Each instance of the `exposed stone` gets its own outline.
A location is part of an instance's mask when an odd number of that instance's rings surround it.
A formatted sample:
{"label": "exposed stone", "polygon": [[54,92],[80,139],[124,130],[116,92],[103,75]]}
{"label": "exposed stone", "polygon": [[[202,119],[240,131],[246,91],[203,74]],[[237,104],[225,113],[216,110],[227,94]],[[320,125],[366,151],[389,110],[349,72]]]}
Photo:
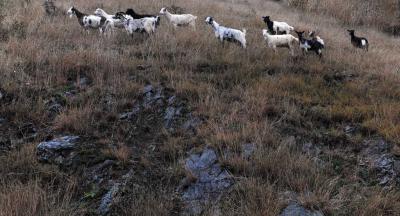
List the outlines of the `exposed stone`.
{"label": "exposed stone", "polygon": [[199,215],[205,210],[204,208],[217,202],[226,190],[227,191],[233,184],[233,180],[231,175],[227,171],[222,169],[218,161],[217,155],[215,151],[211,149],[205,149],[202,153],[190,155],[185,164],[185,169],[193,176],[190,178],[195,178],[195,181],[188,181],[187,179],[183,180],[183,190],[182,199],[186,205],[187,214]]}
{"label": "exposed stone", "polygon": [[324,215],[322,212],[318,211],[314,211],[307,209],[300,205],[296,202],[292,202],[281,212],[280,216],[322,216]]}
{"label": "exposed stone", "polygon": [[75,145],[79,139],[79,137],[77,136],[63,136],[65,137],[58,138],[47,142],[43,142],[38,145],[37,148],[37,153],[40,162],[54,163],[58,164],[62,164],[64,163],[64,159],[68,157],[71,153],[71,152],[75,147]]}
{"label": "exposed stone", "polygon": [[364,142],[364,149],[362,152],[362,157],[359,163],[362,166],[366,166],[370,169],[375,171],[377,179],[377,180],[381,186],[388,186],[397,184],[400,180],[400,172],[396,168],[399,161],[390,151],[390,145],[385,141],[381,139],[376,140],[369,140]]}
{"label": "exposed stone", "polygon": [[117,193],[119,189],[120,185],[119,183],[115,183],[107,193],[102,197],[100,205],[98,209],[99,214],[101,215],[105,215],[110,211],[110,207],[114,198]]}
{"label": "exposed stone", "polygon": [[242,156],[247,159],[251,157],[257,148],[257,146],[253,143],[247,143],[243,145],[242,146]]}
{"label": "exposed stone", "polygon": [[[133,176],[133,170],[129,170],[129,172],[122,176],[120,180],[118,182],[110,181],[111,188],[108,191],[102,198],[99,206],[97,210],[100,215],[107,215],[110,211],[112,205],[119,192],[120,188],[124,187],[132,176]],[[106,168],[103,166],[109,166],[113,164],[113,162],[104,162],[102,168]]]}

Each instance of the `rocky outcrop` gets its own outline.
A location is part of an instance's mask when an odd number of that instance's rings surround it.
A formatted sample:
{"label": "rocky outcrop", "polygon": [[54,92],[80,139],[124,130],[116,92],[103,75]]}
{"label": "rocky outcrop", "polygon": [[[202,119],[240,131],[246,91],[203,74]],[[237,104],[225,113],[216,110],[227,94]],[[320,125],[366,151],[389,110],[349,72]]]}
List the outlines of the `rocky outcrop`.
{"label": "rocky outcrop", "polygon": [[163,122],[163,126],[167,129],[171,131],[182,129],[186,131],[195,133],[195,129],[201,124],[202,120],[192,114],[187,106],[185,101],[174,94],[172,90],[161,86],[157,88],[151,85],[146,85],[143,89],[142,95],[139,98],[134,104],[132,109],[127,112],[121,113],[119,117],[122,120],[133,120],[139,117],[140,114],[149,110],[153,112],[158,115]]}
{"label": "rocky outcrop", "polygon": [[60,165],[65,164],[67,158],[71,157],[72,153],[76,146],[77,141],[79,140],[79,136],[65,136],[49,141],[40,143],[37,147],[37,152],[38,158],[40,162],[54,163]]}
{"label": "rocky outcrop", "polygon": [[302,206],[296,202],[292,202],[285,208],[284,208],[280,215],[281,216],[321,216],[325,215],[323,213],[319,211],[315,211],[307,209]]}
{"label": "rocky outcrop", "polygon": [[205,149],[202,153],[192,154],[186,159],[185,168],[189,175],[182,182],[180,190],[182,191],[182,199],[186,205],[186,213],[190,215],[199,215],[204,211],[206,207],[216,203],[221,197],[234,183],[231,175],[219,165],[216,152],[211,149]]}
{"label": "rocky outcrop", "polygon": [[382,139],[378,139],[374,140],[368,140],[363,143],[364,148],[361,153],[361,158],[359,164],[363,167],[365,167],[371,171],[376,174],[376,181],[382,186],[400,185],[400,160],[393,155],[390,151],[391,149],[391,145]]}

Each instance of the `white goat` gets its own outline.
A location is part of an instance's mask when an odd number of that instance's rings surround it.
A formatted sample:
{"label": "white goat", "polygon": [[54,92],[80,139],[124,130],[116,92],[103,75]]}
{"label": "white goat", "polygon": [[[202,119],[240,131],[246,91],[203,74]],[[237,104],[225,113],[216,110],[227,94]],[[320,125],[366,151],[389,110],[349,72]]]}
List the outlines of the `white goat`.
{"label": "white goat", "polygon": [[246,34],[246,29],[243,29],[243,31],[238,30],[221,26],[215,21],[214,21],[213,17],[208,17],[204,20],[207,24],[211,25],[215,33],[215,36],[222,42],[227,41],[232,42],[236,42],[240,43],[243,48],[246,48],[246,38],[245,40]]}
{"label": "white goat", "polygon": [[101,34],[102,33],[103,33],[106,26],[106,21],[107,19],[105,17],[93,15],[88,15],[81,12],[74,7],[71,7],[67,12],[71,19],[74,15],[77,17],[79,23],[85,30],[94,29],[99,29]]}
{"label": "white goat", "polygon": [[262,17],[264,22],[267,24],[267,27],[271,34],[275,35],[276,34],[289,34],[291,30],[292,32],[294,29],[295,28],[289,25],[285,22],[281,22],[275,21],[270,20],[270,16],[265,16],[263,17]]}
{"label": "white goat", "polygon": [[160,14],[165,15],[175,28],[179,26],[185,26],[189,25],[194,29],[196,28],[195,23],[197,18],[198,17],[190,14],[171,14],[166,8],[162,8],[160,11]]}
{"label": "white goat", "polygon": [[292,56],[293,54],[294,56],[294,50],[296,46],[299,41],[297,38],[289,34],[281,35],[271,35],[266,28],[262,30],[263,36],[264,38],[267,43],[268,47],[272,48],[276,53],[276,47],[285,47],[289,49]]}
{"label": "white goat", "polygon": [[120,13],[116,15],[118,18],[123,19],[124,26],[128,33],[128,34],[132,35],[135,32],[146,32],[144,33],[150,34],[154,33],[158,24],[160,20],[160,17],[149,17],[138,19],[134,19],[129,15],[127,15]]}
{"label": "white goat", "polygon": [[94,13],[95,15],[105,17],[107,19],[108,23],[111,26],[107,26],[108,29],[108,27],[115,28],[124,28],[123,20],[116,17],[116,15],[111,15],[105,12],[103,9],[97,8]]}

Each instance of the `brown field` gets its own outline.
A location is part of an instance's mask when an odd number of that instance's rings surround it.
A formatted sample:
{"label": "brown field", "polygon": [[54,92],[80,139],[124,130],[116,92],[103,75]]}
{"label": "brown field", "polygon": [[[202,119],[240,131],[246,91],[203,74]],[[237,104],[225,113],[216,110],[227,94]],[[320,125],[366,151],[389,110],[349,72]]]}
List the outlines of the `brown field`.
{"label": "brown field", "polygon": [[[64,134],[79,135],[101,147],[89,150],[120,162],[120,169],[146,170],[150,174],[137,177],[135,184],[141,185],[140,193],[128,195],[114,207],[115,215],[181,215],[181,203],[175,199],[175,190],[185,173],[180,164],[190,149],[208,146],[218,149],[222,163],[235,177],[235,186],[219,202],[222,215],[278,215],[288,202],[280,198],[283,193],[290,191],[298,193],[301,204],[308,208],[321,211],[326,215],[400,215],[400,186],[384,187],[360,177],[359,154],[362,141],[379,137],[391,144],[393,154],[400,155],[400,38],[391,35],[385,27],[399,25],[399,19],[385,19],[382,13],[398,16],[400,3],[395,1],[328,0],[320,1],[205,0],[201,1],[174,0],[160,1],[151,0],[73,1],[76,7],[88,13],[100,7],[111,13],[131,7],[143,13],[157,13],[164,6],[179,6],[186,12],[199,16],[196,32],[186,27],[175,31],[163,18],[156,34],[148,38],[139,34],[130,39],[122,29],[108,37],[99,35],[96,30],[87,35],[77,23],[76,18],[69,19],[65,14],[71,1],[55,1],[61,13],[53,17],[46,16],[42,7],[43,1],[0,0],[0,91],[6,92],[13,100],[0,99],[0,118],[6,118],[9,123],[5,126],[0,123],[0,146],[6,137],[11,137],[12,149],[0,152],[0,216],[23,215],[93,215],[93,203],[98,200],[81,203],[82,190],[79,172],[69,172],[52,165],[44,165],[37,161],[35,148],[39,142]],[[135,100],[146,83],[166,85],[187,101],[194,113],[207,119],[195,136],[171,134],[164,130],[158,130],[154,139],[142,134],[136,142],[127,138],[132,134],[129,126],[118,124],[117,116]],[[285,48],[275,53],[266,47],[261,34],[264,24],[259,18],[268,14],[274,19],[287,22],[298,29],[316,30],[327,44],[322,61],[313,55],[302,56],[299,50],[293,58]],[[212,15],[219,24],[247,30],[248,49],[244,50],[232,44],[223,47],[215,38],[211,28],[204,23],[204,17]],[[55,116],[49,115],[46,103],[50,97],[67,91],[78,82],[81,76],[90,77],[91,84],[85,87],[77,86],[79,93],[72,99],[66,98],[64,109]],[[347,31],[348,27],[356,29],[356,34],[367,36],[371,44],[369,53],[353,49]],[[224,157],[225,152],[238,152],[243,143],[256,143],[257,149],[251,161],[238,157]],[[38,136],[22,143],[17,136],[19,127],[30,122],[38,129]],[[308,141],[318,145],[323,151],[316,164],[314,157],[302,152],[302,145]],[[352,12],[361,2],[371,2],[363,10],[375,12],[376,16],[365,16],[364,12]],[[343,129],[349,125],[359,128],[355,135],[347,136]],[[157,154],[140,148],[151,144],[157,146]],[[113,101],[111,107],[104,104],[105,99]],[[316,5],[324,11],[315,10]]]}

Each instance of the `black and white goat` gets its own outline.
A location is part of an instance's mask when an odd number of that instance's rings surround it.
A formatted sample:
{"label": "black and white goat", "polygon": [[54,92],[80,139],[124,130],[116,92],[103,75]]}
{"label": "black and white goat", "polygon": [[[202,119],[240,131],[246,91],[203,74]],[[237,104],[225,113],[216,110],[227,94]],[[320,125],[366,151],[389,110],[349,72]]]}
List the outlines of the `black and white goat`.
{"label": "black and white goat", "polygon": [[133,35],[134,32],[145,33],[149,34],[149,35],[155,32],[157,26],[160,21],[160,17],[156,16],[157,17],[149,17],[138,19],[134,19],[129,15],[127,15],[123,13],[117,13],[116,16],[117,17],[123,20],[124,26],[128,33],[128,34]]}
{"label": "black and white goat", "polygon": [[129,15],[134,19],[139,19],[149,17],[157,17],[156,15],[144,14],[138,14],[132,9],[130,8],[126,10],[125,14]]}
{"label": "black and white goat", "polygon": [[162,15],[165,15],[167,19],[171,22],[172,25],[176,28],[179,26],[185,26],[189,25],[190,26],[194,29],[196,28],[196,22],[197,16],[195,16],[191,14],[171,14],[166,8],[162,8],[160,11],[161,16]]}
{"label": "black and white goat", "polygon": [[318,35],[317,34],[315,31],[310,31],[309,36],[310,37],[314,40],[318,41],[320,43],[325,47],[325,43],[323,39]]}
{"label": "black and white goat", "polygon": [[223,43],[225,40],[231,42],[238,42],[244,48],[246,48],[246,29],[242,29],[244,30],[242,31],[236,29],[225,27],[220,25],[215,21],[214,21],[213,17],[208,17],[204,20],[207,24],[211,25],[215,33],[216,38],[220,40]]}
{"label": "black and white goat", "polygon": [[323,50],[325,46],[319,41],[315,39],[306,39],[304,36],[304,31],[300,32],[296,31],[297,34],[299,38],[299,41],[300,47],[303,51],[303,53],[307,53],[309,51],[314,51],[321,59],[322,55],[322,48]]}
{"label": "black and white goat", "polygon": [[367,39],[363,37],[359,37],[355,36],[355,30],[347,30],[349,33],[351,37],[351,42],[353,46],[358,48],[365,49],[367,52],[369,48],[369,43]]}
{"label": "black and white goat", "polygon": [[74,7],[71,7],[67,12],[71,19],[74,15],[77,17],[79,23],[85,30],[94,29],[99,29],[101,34],[102,33],[103,33],[105,29],[107,20],[104,16],[89,15],[81,12]]}
{"label": "black and white goat", "polygon": [[269,31],[272,35],[278,34],[279,35],[284,34],[288,34],[291,33],[289,32],[294,30],[294,27],[293,27],[289,25],[285,22],[273,21],[270,19],[270,16],[262,16],[263,20],[266,24]]}
{"label": "black and white goat", "polygon": [[107,28],[111,27],[112,29],[117,28],[124,28],[123,20],[117,17],[115,16],[117,15],[112,15],[107,13],[102,9],[101,8],[97,8],[94,13],[94,14],[98,16],[105,17],[107,20],[108,24]]}

